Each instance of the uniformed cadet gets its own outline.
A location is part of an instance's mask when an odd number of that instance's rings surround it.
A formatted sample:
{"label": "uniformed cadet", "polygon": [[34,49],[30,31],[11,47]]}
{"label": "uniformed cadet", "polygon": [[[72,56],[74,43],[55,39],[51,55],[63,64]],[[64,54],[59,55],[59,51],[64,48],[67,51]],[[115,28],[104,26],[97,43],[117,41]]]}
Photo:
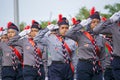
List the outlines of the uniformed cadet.
{"label": "uniformed cadet", "polygon": [[[74,65],[70,62],[76,63],[75,62],[74,60],[76,59],[75,54],[76,56],[76,43],[72,40],[68,38],[64,37],[64,36],[67,31],[69,27],[69,24],[66,18],[62,18],[58,23],[59,27],[56,25],[50,24],[52,25],[47,26],[47,28],[46,28],[40,32],[39,33],[34,40],[37,42],[39,42],[46,46],[47,46],[48,54],[48,60],[49,64],[48,71],[48,80],[73,80],[74,71],[75,63]],[[54,34],[53,33],[47,36],[44,35],[47,33],[47,32],[52,30],[57,29],[58,27],[58,33]]]}
{"label": "uniformed cadet", "polygon": [[106,39],[105,44],[105,54],[103,60],[102,59],[101,64],[103,69],[104,75],[104,80],[114,80],[113,74],[112,71],[111,63],[112,59],[112,51],[113,53],[112,44],[112,38],[111,40],[112,36],[108,34],[104,35],[101,35]]}
{"label": "uniformed cadet", "polygon": [[14,23],[10,22],[8,24],[8,29],[7,33],[8,41],[5,39],[3,39],[7,41],[3,42],[5,41],[0,42],[0,47],[3,53],[2,60],[2,80],[23,80],[22,69],[22,64],[21,66],[22,58],[22,49],[18,46],[11,46],[7,44],[9,40],[13,38],[14,36],[18,35],[19,30],[18,29],[16,25]]}
{"label": "uniformed cadet", "polygon": [[4,30],[0,31],[1,35],[0,36],[0,41],[6,42],[7,40],[8,42],[7,31],[7,30],[2,29]]}
{"label": "uniformed cadet", "polygon": [[[77,80],[102,80],[102,72],[101,65],[99,63],[99,59],[103,57],[100,55],[104,53],[104,41],[103,37],[99,36],[100,35],[96,35],[93,33],[93,29],[100,21],[100,17],[98,12],[96,12],[93,14],[86,20],[81,21],[81,22],[82,23],[78,24],[69,30],[66,34],[66,36],[78,42],[78,55],[77,55],[79,60],[78,61],[77,68],[76,72],[77,70]],[[87,30],[82,29],[84,25],[85,26],[88,25],[87,28]]]}
{"label": "uniformed cadet", "polygon": [[118,12],[117,12],[110,17],[110,19],[106,20],[108,21],[102,22],[98,25],[97,25],[96,29],[95,27],[93,31],[97,34],[100,33],[104,34],[108,34],[107,33],[112,35],[113,45],[113,59],[111,64],[113,72],[113,73],[115,80],[120,80],[120,63],[119,65],[120,61],[120,47],[119,49],[120,45],[120,36],[119,38],[120,34],[120,25],[119,27],[120,19],[120,11]]}
{"label": "uniformed cadet", "polygon": [[[46,53],[45,55],[44,53],[44,61],[45,59],[44,64],[45,64],[44,67],[45,65],[45,70],[46,76],[45,80],[48,80],[48,67],[50,66],[51,62],[51,56],[48,51],[47,46],[46,47],[46,51],[45,49]],[[58,27],[56,25],[56,30],[54,27],[54,30],[50,31],[49,31],[44,35],[47,36],[48,36],[52,34],[56,34],[57,31],[58,33]]]}
{"label": "uniformed cadet", "polygon": [[[23,72],[24,80],[44,80],[45,78],[44,65],[43,67],[42,55],[44,51],[44,47],[40,44],[34,42],[33,39],[41,28],[39,24],[39,23],[34,20],[32,21],[31,30],[29,34],[28,32],[29,36],[21,39],[18,39],[22,37],[21,36],[24,36],[28,33],[24,34],[19,34],[20,36],[17,36],[13,38],[15,39],[11,40],[11,43],[10,44],[14,45],[18,45],[22,47],[24,54],[24,58],[22,59],[24,59],[23,63],[24,65]],[[15,43],[12,43],[13,42]]]}
{"label": "uniformed cadet", "polygon": [[[7,30],[4,30],[3,27],[0,31],[1,35],[0,33],[0,42],[7,42],[8,40],[7,34]],[[0,50],[0,80],[1,78],[1,74],[2,62],[2,57],[3,53],[2,55],[2,50]]]}

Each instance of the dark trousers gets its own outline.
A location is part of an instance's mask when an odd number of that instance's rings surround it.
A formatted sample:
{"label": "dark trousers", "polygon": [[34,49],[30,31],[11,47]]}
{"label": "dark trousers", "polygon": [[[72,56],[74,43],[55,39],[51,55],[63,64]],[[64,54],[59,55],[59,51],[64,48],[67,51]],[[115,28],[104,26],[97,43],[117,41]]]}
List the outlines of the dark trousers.
{"label": "dark trousers", "polygon": [[12,66],[3,66],[2,69],[2,80],[24,80],[23,77],[23,71],[22,73],[23,69],[22,71],[22,66],[19,66],[17,70],[14,70]]}
{"label": "dark trousers", "polygon": [[102,80],[102,71],[100,67],[101,66],[97,66],[97,68],[98,72],[96,74],[93,70],[93,65],[91,61],[91,63],[87,61],[78,61],[76,73],[77,77],[77,80]]}
{"label": "dark trousers", "polygon": [[40,69],[41,75],[38,74],[38,69],[37,68],[33,68],[33,66],[29,66],[25,65],[23,69],[23,72],[24,80],[45,80],[45,76],[44,67],[42,65]]}
{"label": "dark trousers", "polygon": [[114,59],[113,59],[111,64],[113,73],[113,75],[115,79],[116,80],[120,80],[120,57],[114,57]]}
{"label": "dark trousers", "polygon": [[53,62],[48,68],[48,80],[73,80],[73,74],[69,64],[63,63],[55,63]]}
{"label": "dark trousers", "polygon": [[112,69],[113,68],[106,68],[104,74],[104,80],[115,80],[113,76]]}

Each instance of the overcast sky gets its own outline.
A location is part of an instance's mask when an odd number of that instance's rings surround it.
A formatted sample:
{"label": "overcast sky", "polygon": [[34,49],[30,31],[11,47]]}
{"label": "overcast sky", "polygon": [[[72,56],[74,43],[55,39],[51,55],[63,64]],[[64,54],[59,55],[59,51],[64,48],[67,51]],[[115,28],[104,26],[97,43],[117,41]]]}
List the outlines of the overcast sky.
{"label": "overcast sky", "polygon": [[[77,14],[80,8],[84,6],[88,9],[91,9],[94,5],[96,9],[96,10],[102,12],[102,13],[106,13],[107,11],[104,10],[104,6],[108,4],[111,4],[120,3],[120,0],[19,0],[19,19],[20,23],[22,22],[26,22],[27,24],[31,24],[31,20],[33,20],[33,19],[39,22],[41,20],[51,20],[56,19],[58,18],[58,14],[62,14],[68,18],[73,17]],[[4,27],[8,24],[6,23],[10,21],[14,22],[14,6],[13,4],[14,0],[0,0],[0,26],[4,26]]]}

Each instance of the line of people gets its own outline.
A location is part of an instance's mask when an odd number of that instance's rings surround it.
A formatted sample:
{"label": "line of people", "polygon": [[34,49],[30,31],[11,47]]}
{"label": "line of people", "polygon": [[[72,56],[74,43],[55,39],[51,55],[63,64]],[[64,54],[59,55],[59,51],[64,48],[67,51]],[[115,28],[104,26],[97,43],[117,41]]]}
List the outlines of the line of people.
{"label": "line of people", "polygon": [[23,31],[19,33],[18,27],[13,23],[9,22],[7,26],[8,27],[7,32],[1,29],[2,33],[0,40],[0,49],[2,52],[2,80],[45,80],[47,76],[48,80],[72,80],[76,79],[77,80],[104,80],[116,80],[120,80],[120,66],[119,61],[120,63],[120,48],[119,50],[120,45],[119,41],[120,31],[120,11],[113,14],[110,18],[105,21],[102,21],[98,11],[97,13],[97,11],[90,15],[88,19],[77,22],[69,29],[69,23],[66,17],[62,17],[62,15],[60,15],[57,24],[52,24],[48,25],[45,29],[42,29],[37,21],[33,20],[31,26],[27,26]]}

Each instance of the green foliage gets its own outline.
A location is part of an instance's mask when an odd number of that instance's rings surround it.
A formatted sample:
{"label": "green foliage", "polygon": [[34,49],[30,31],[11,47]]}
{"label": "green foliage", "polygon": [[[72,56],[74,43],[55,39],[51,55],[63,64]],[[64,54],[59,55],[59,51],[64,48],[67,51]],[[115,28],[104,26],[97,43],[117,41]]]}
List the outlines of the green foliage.
{"label": "green foliage", "polygon": [[111,13],[111,15],[114,14],[116,11],[117,13],[120,9],[120,3],[117,3],[113,5],[107,5],[103,8],[106,9],[107,9],[110,15]]}
{"label": "green foliage", "polygon": [[41,26],[43,28],[45,28],[48,24],[48,22],[46,21],[41,21],[40,27]]}
{"label": "green foliage", "polygon": [[104,9],[108,10],[108,14],[102,14],[104,15],[108,16],[106,17],[108,18],[114,14],[114,13],[119,11],[120,9],[120,3],[116,3],[113,5],[106,5],[105,4]]}
{"label": "green foliage", "polygon": [[89,10],[85,7],[81,7],[83,8],[79,9],[79,11],[75,17],[77,18],[75,19],[81,19],[79,20],[85,19],[89,17]]}
{"label": "green foliage", "polygon": [[100,15],[106,18],[109,18],[111,15],[110,14],[100,13]]}
{"label": "green foliage", "polygon": [[[112,5],[105,5],[104,8],[106,10],[108,10],[108,13],[105,14],[105,13],[100,12],[100,15],[105,17],[108,18],[114,14],[114,13],[119,11],[120,9],[120,3],[116,3]],[[80,20],[85,19],[89,17],[89,13],[90,9],[89,11],[86,7],[81,7],[83,8],[79,9],[79,11],[76,15],[77,20],[78,19],[82,19]]]}
{"label": "green foliage", "polygon": [[19,26],[20,27],[20,31],[22,31],[26,25],[26,23],[25,22],[21,22]]}
{"label": "green foliage", "polygon": [[50,22],[51,21],[39,21],[42,22],[40,24],[42,28],[45,28],[48,24],[49,22],[52,24],[56,24],[57,22],[57,20],[53,20],[53,21]]}

